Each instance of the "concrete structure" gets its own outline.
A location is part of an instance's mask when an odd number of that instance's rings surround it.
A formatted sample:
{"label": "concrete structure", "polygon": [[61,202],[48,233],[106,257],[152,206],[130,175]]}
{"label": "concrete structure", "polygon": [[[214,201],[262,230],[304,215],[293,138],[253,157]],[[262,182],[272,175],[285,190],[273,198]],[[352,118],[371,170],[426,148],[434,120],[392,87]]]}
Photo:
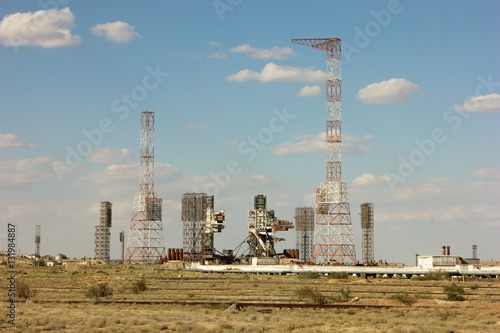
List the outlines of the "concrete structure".
{"label": "concrete structure", "polygon": [[35,239],[35,257],[39,258],[40,256],[41,235],[41,226],[37,224],[36,226]]}
{"label": "concrete structure", "polygon": [[337,38],[318,38],[316,39],[292,39],[292,43],[309,46],[314,49],[326,51],[326,149],[326,181],[321,183],[320,187],[316,189],[316,221],[311,262],[324,262],[335,261],[339,263],[357,263],[346,183],[342,181],[341,172],[341,49],[341,41]]}

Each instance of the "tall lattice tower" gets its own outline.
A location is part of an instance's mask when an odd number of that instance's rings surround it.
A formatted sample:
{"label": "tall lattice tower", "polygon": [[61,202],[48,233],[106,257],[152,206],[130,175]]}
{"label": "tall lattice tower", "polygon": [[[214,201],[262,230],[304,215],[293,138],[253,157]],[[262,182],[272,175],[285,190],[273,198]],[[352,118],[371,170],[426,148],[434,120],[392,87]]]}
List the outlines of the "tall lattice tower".
{"label": "tall lattice tower", "polygon": [[129,263],[132,261],[136,261],[148,263],[154,263],[166,256],[164,241],[162,222],[162,200],[154,190],[154,112],[148,111],[141,111],[140,174],[140,191],[135,194],[125,261]]}
{"label": "tall lattice tower", "polygon": [[40,257],[40,253],[41,235],[41,226],[37,224],[36,226],[35,239],[35,255],[38,259]]}
{"label": "tall lattice tower", "polygon": [[296,247],[299,252],[299,259],[303,261],[310,262],[311,260],[312,249],[314,233],[314,208],[310,207],[300,207],[295,209],[295,218],[296,240]]}
{"label": "tall lattice tower", "polygon": [[370,264],[375,262],[374,257],[374,212],[373,203],[364,203],[360,205],[361,209],[361,214],[362,242],[362,262],[365,264]]}
{"label": "tall lattice tower", "polygon": [[341,41],[337,38],[320,38],[318,39],[292,39],[293,43],[309,46],[315,49],[326,51],[326,144],[326,179],[316,191],[316,221],[311,261],[316,262],[334,260],[342,264],[348,262],[357,263],[353,237],[351,217],[346,184],[341,179]]}

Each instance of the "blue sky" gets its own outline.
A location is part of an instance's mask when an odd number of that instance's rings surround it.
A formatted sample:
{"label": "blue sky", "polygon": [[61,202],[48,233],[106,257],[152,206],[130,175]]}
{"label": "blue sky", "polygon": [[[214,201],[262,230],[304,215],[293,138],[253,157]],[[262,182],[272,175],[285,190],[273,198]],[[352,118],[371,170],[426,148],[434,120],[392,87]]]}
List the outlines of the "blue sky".
{"label": "blue sky", "polygon": [[[414,254],[439,254],[442,245],[450,245],[454,254],[470,257],[472,244],[477,244],[480,258],[499,260],[500,208],[499,130],[500,91],[498,2],[492,1],[272,1],[130,1],[84,2],[56,0],[46,1],[1,2],[0,9],[0,92],[2,120],[0,124],[0,218],[19,224],[19,248],[26,253],[33,253],[35,224],[42,225],[42,252],[54,255],[62,251],[71,257],[92,256],[94,227],[99,222],[99,200],[113,201],[112,258],[120,255],[118,233],[129,228],[134,193],[139,189],[139,122],[141,110],[156,111],[156,190],[164,200],[165,246],[181,247],[180,197],[186,192],[209,190],[215,197],[215,209],[226,209],[227,229],[215,238],[217,249],[236,247],[246,236],[246,216],[256,194],[264,194],[279,218],[293,220],[295,207],[314,206],[313,190],[325,179],[325,157],[321,133],[325,131],[325,52],[290,43],[292,38],[336,37],[342,40],[343,55],[342,72],[343,179],[348,184],[355,243],[361,259],[360,203],[375,203],[375,259],[413,264]],[[239,174],[231,176],[227,185],[214,187],[216,175],[225,172],[229,161],[237,161]],[[278,244],[278,249],[295,247],[295,231],[282,234],[288,241]],[[6,233],[0,233],[0,248],[6,249]],[[90,146],[84,132],[98,134]],[[282,125],[267,138],[272,122]],[[263,139],[257,149],[251,147],[252,138]],[[277,115],[290,114],[284,123],[277,123]],[[307,85],[305,97],[297,95]],[[68,159],[69,150],[78,155]]]}

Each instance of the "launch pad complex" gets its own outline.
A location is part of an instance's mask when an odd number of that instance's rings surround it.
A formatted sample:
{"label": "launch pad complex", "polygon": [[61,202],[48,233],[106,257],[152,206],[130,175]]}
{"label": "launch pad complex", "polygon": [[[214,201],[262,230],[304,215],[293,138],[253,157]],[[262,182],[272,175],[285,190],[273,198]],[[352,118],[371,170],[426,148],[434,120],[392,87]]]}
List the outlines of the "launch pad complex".
{"label": "launch pad complex", "polygon": [[[163,235],[162,216],[162,199],[154,190],[154,112],[144,110],[141,114],[140,181],[139,191],[135,194],[126,251],[124,245],[124,232],[119,233],[122,244],[122,263],[136,262],[149,264],[174,262],[191,263],[191,269],[206,271],[228,270],[274,272],[298,272],[305,269],[327,273],[334,269],[352,267],[352,274],[367,274],[374,271],[362,271],[353,267],[363,266],[378,267],[374,254],[374,203],[363,203],[360,208],[362,239],[361,262],[357,257],[354,242],[351,215],[346,183],[342,180],[341,154],[342,150],[341,107],[341,41],[337,38],[320,38],[316,39],[292,39],[292,43],[306,46],[326,52],[326,178],[315,190],[315,207],[295,207],[295,225],[290,221],[279,219],[270,207],[266,195],[256,194],[253,201],[253,208],[247,212],[247,234],[239,245],[230,250],[217,251],[214,242],[214,234],[223,232],[226,226],[225,209],[215,210],[215,196],[205,193],[186,193],[181,197],[182,248],[166,248]],[[447,252],[442,259],[422,257],[419,261],[419,270],[409,270],[398,273],[381,267],[379,274],[417,274],[423,270],[446,269],[455,272],[477,268],[480,259],[468,259],[452,256]],[[111,222],[111,203],[104,201],[101,205],[101,224],[96,226],[95,258],[109,261],[109,245]],[[278,251],[276,244],[284,239],[277,234],[296,229],[296,248]]]}

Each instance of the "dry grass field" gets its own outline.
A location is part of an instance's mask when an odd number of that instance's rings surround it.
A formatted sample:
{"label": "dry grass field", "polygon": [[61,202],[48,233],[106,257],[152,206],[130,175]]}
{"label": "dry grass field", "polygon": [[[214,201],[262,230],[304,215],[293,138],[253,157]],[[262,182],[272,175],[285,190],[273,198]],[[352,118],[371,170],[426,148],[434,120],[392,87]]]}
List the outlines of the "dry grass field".
{"label": "dry grass field", "polygon": [[[79,271],[68,273],[62,266],[46,267],[21,266],[17,267],[17,284],[26,286],[36,294],[16,303],[16,326],[8,324],[6,305],[0,324],[0,329],[11,332],[188,332],[420,332],[500,332],[500,282],[496,279],[480,279],[455,282],[463,291],[464,301],[450,301],[443,287],[451,284],[450,279],[434,280],[399,279],[365,279],[353,277],[333,277],[263,275],[204,273],[174,270],[152,270],[140,265],[108,265],[79,267]],[[2,266],[2,289],[4,304],[8,304],[6,279],[8,270]],[[89,294],[93,287],[94,292],[112,292],[109,296],[96,297]],[[326,306],[315,304],[319,300],[326,302]],[[311,293],[321,298],[307,297]],[[236,303],[242,307],[230,306]]]}

